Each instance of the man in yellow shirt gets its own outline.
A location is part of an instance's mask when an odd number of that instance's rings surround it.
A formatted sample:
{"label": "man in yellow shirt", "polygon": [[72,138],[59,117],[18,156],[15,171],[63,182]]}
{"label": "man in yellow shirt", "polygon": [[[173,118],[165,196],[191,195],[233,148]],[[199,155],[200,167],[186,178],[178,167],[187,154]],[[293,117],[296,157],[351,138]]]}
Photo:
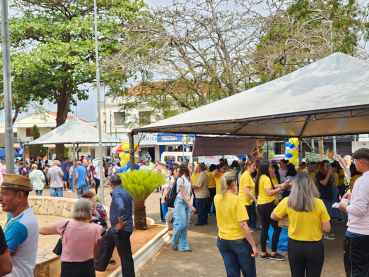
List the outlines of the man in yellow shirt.
{"label": "man in yellow shirt", "polygon": [[210,216],[213,214],[215,215],[215,208],[214,206],[213,213],[212,213],[211,214],[211,209],[213,202],[214,197],[216,194],[216,183],[215,179],[212,174],[212,172],[216,169],[216,165],[215,164],[211,164],[213,165],[210,165],[209,170],[207,173],[207,174],[209,178],[209,183],[208,188],[210,196],[209,195],[208,202],[208,215]]}
{"label": "man in yellow shirt", "polygon": [[205,171],[205,166],[202,164],[198,164],[196,168],[198,175],[197,179],[196,179],[195,183],[192,183],[192,190],[193,188],[196,195],[196,209],[198,216],[198,220],[195,226],[202,226],[206,224],[208,224],[208,218],[207,201],[210,195],[208,188],[209,182],[209,178]]}
{"label": "man in yellow shirt", "polygon": [[302,172],[302,171],[307,172],[306,165],[307,167],[306,162],[302,162],[297,169],[296,168],[297,173]]}
{"label": "man in yellow shirt", "polygon": [[220,192],[221,185],[220,187],[220,180],[224,173],[228,171],[233,172],[235,175],[237,172],[237,170],[232,169],[228,169],[225,163],[220,163],[217,168],[212,172],[212,176],[213,176],[216,182],[216,194],[220,194],[221,190]]}

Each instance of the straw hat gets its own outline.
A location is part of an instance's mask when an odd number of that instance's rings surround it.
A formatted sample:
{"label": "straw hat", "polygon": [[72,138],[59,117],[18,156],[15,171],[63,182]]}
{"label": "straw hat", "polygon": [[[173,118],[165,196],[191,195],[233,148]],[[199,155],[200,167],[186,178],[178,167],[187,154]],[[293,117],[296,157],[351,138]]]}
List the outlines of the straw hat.
{"label": "straw hat", "polygon": [[33,190],[30,179],[26,177],[20,175],[14,174],[6,174],[0,187],[0,188],[4,188],[16,190],[25,191],[31,191]]}

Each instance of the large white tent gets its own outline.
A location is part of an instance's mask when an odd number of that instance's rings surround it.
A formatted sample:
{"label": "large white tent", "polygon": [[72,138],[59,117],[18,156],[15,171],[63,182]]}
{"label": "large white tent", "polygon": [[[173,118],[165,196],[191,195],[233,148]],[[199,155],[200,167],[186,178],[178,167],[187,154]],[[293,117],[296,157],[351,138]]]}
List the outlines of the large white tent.
{"label": "large white tent", "polygon": [[345,134],[369,133],[369,63],[341,53],[335,53],[327,57],[275,80],[232,96],[193,110],[131,131],[136,132],[167,133],[212,134],[242,136],[273,137],[310,137]]}
{"label": "large white tent", "polygon": [[[93,127],[87,123],[77,118],[73,118],[75,119],[69,121],[58,127],[54,129],[48,133],[33,141],[26,145],[35,145],[58,144],[80,144],[99,143],[98,129]],[[112,137],[102,132],[102,143],[121,143],[118,139]]]}

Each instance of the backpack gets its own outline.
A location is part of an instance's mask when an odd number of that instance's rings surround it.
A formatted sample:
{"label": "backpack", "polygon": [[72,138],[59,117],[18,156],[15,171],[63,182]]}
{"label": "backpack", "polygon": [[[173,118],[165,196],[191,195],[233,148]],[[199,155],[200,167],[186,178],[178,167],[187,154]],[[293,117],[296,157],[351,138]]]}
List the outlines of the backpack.
{"label": "backpack", "polygon": [[[173,187],[170,188],[167,193],[165,197],[165,201],[166,205],[168,208],[172,208],[174,207],[174,203],[179,192],[179,191],[180,190],[176,191],[177,183],[178,178],[177,178],[174,183]],[[181,176],[180,178],[182,178],[184,180]]]}

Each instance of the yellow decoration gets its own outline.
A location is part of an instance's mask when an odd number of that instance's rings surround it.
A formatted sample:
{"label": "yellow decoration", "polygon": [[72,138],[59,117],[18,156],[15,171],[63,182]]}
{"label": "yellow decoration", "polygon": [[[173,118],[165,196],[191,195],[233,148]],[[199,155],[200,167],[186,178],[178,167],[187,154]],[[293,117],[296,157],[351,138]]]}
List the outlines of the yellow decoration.
{"label": "yellow decoration", "polygon": [[298,138],[293,138],[293,144],[296,146],[300,145],[298,144],[300,143]]}
{"label": "yellow decoration", "polygon": [[290,153],[294,156],[298,156],[299,153],[298,150],[294,149],[295,150],[291,150]]}
{"label": "yellow decoration", "polygon": [[293,164],[296,166],[300,165],[299,164],[296,160]]}
{"label": "yellow decoration", "polygon": [[128,153],[123,153],[122,157],[123,156],[121,159],[129,161],[130,159],[130,154]]}
{"label": "yellow decoration", "polygon": [[127,162],[128,161],[122,160],[120,162],[121,167],[122,166],[126,166]]}
{"label": "yellow decoration", "polygon": [[137,158],[135,158],[135,164],[139,163],[138,162]]}
{"label": "yellow decoration", "polygon": [[292,138],[290,138],[289,141],[290,143],[294,143],[294,139]]}
{"label": "yellow decoration", "polygon": [[126,144],[122,145],[122,150],[125,151],[129,151],[130,147],[129,149],[129,144],[128,143],[124,143]]}
{"label": "yellow decoration", "polygon": [[289,162],[290,163],[294,164],[294,162],[296,162],[295,158],[294,157],[290,159]]}
{"label": "yellow decoration", "polygon": [[119,152],[119,157],[120,159],[124,159],[124,154],[126,153],[121,152],[120,154]]}

